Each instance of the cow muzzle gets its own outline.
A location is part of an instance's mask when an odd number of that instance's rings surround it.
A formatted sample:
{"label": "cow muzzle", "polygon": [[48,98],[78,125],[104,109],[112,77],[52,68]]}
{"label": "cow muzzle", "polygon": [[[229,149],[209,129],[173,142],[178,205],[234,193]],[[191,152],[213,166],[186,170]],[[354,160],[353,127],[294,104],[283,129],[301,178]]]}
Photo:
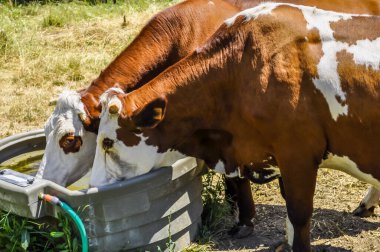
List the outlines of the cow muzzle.
{"label": "cow muzzle", "polygon": [[114,143],[114,141],[113,140],[108,138],[104,138],[102,143],[103,149],[107,151],[108,150],[112,148]]}

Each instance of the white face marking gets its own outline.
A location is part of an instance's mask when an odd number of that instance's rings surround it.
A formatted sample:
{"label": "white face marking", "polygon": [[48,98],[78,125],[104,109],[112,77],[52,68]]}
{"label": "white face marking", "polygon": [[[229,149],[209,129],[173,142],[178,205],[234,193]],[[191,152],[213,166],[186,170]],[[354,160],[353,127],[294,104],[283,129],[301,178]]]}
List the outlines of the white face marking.
{"label": "white face marking", "polygon": [[368,15],[360,15],[346,14],[329,11],[321,10],[314,7],[290,4],[278,3],[268,3],[264,3],[254,8],[248,9],[241,12],[224,22],[229,26],[233,24],[238,16],[244,16],[246,21],[257,18],[261,15],[270,15],[275,8],[282,5],[290,6],[301,10],[307,22],[307,28],[310,30],[315,28],[319,31],[321,38],[323,55],[317,66],[318,72],[318,77],[312,80],[317,89],[321,91],[327,102],[333,119],[337,121],[338,115],[348,115],[348,106],[340,104],[337,97],[343,102],[346,100],[346,94],[342,89],[339,75],[337,69],[338,64],[336,56],[338,52],[345,50],[353,55],[355,64],[369,66],[376,70],[380,68],[380,38],[370,41],[367,39],[357,41],[355,45],[350,45],[347,43],[336,41],[333,36],[333,31],[330,25],[333,22],[350,19],[354,16],[370,16]]}
{"label": "white face marking", "polygon": [[[46,146],[44,155],[38,171],[36,177],[50,180],[62,186],[66,186],[74,182],[87,173],[91,167],[95,152],[96,135],[93,133],[85,130],[82,123],[79,118],[79,113],[85,113],[83,105],[77,92],[73,91],[66,91],[61,94],[57,102],[55,110],[45,124]],[[65,154],[63,150],[59,145],[60,139],[66,134],[72,132],[76,136],[80,136],[82,140],[82,145],[78,152]]]}
{"label": "white face marking", "polygon": [[380,189],[380,181],[374,178],[372,175],[364,173],[358,169],[358,166],[351,160],[346,156],[341,157],[330,153],[327,158],[328,159],[323,160],[319,166],[321,168],[328,168],[336,170],[342,171],[360,180],[368,183]]}
{"label": "white face marking", "polygon": [[372,207],[377,207],[375,206],[379,205],[380,195],[380,189],[376,189],[375,187],[371,186],[368,190],[366,194],[361,203],[362,204],[364,204],[366,209],[368,209]]}
{"label": "white face marking", "polygon": [[[147,138],[140,134],[136,134],[140,139],[139,145],[133,146],[126,146],[122,141],[118,140],[116,130],[120,128],[118,124],[118,114],[110,114],[106,108],[108,108],[107,102],[115,102],[116,97],[105,97],[104,101],[102,114],[100,122],[97,140],[96,152],[90,180],[90,185],[96,187],[111,183],[121,179],[130,178],[147,173],[152,169],[171,165],[176,161],[186,156],[176,151],[168,151],[164,153],[158,153],[158,147],[146,144]],[[106,138],[110,139],[114,142],[112,147],[106,151],[103,147],[103,140]]]}
{"label": "white face marking", "polygon": [[116,104],[119,108],[118,114],[119,112],[120,114],[121,107],[122,105],[120,100],[115,96],[111,96],[110,93],[113,92],[120,94],[124,94],[124,92],[122,89],[114,87],[112,87],[105,91],[100,97],[100,102],[102,105],[102,110],[100,116],[101,118],[105,112],[106,112],[108,107],[112,104]]}
{"label": "white face marking", "polygon": [[288,216],[287,215],[286,222],[286,237],[289,245],[292,246],[293,246],[294,236],[294,228],[291,222],[290,221]]}

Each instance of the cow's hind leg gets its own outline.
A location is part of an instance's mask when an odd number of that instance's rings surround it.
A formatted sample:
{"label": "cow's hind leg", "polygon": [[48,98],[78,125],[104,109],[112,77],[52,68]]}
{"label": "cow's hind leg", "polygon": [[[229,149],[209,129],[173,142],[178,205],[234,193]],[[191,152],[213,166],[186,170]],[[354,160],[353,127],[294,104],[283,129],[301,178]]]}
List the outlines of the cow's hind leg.
{"label": "cow's hind leg", "polygon": [[230,178],[226,177],[226,196],[228,200],[232,207],[232,209],[236,215],[236,220],[237,224],[230,230],[229,234],[236,238],[243,238],[248,236],[252,234],[254,230],[252,220],[255,215],[255,207],[250,184],[249,180],[245,178]]}
{"label": "cow's hind leg", "polygon": [[374,211],[375,207],[379,205],[380,194],[380,190],[372,186],[370,186],[365,196],[362,200],[359,206],[355,209],[353,213],[355,216],[364,217],[369,217],[373,215],[374,215]]}
{"label": "cow's hind leg", "polygon": [[285,191],[286,203],[287,211],[288,215],[286,223],[287,245],[282,244],[281,246],[277,247],[275,251],[288,251],[290,245],[295,252],[306,252],[311,251],[310,242],[310,225],[313,208],[313,197],[315,188],[317,172],[317,166],[313,160],[313,158],[308,158],[305,156],[299,155],[303,158],[296,160],[289,158],[278,159],[280,165],[283,183]]}

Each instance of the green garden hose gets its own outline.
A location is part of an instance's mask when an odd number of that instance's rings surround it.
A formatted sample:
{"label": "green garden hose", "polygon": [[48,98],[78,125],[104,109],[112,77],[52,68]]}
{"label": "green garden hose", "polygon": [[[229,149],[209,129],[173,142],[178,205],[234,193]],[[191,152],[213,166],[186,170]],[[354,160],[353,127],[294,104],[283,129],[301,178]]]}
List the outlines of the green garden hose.
{"label": "green garden hose", "polygon": [[62,208],[73,220],[79,231],[81,237],[82,245],[82,252],[88,252],[88,241],[86,231],[83,223],[79,216],[76,213],[69,205],[64,202],[60,201],[61,200],[57,197],[46,194],[41,193],[39,196],[39,199],[43,200],[50,203],[58,206]]}

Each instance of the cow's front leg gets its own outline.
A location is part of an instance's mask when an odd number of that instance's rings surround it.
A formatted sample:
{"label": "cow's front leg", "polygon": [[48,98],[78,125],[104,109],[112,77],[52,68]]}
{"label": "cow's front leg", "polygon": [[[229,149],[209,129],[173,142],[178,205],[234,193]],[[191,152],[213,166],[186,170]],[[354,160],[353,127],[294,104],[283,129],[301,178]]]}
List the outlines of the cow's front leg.
{"label": "cow's front leg", "polygon": [[355,216],[364,217],[369,217],[373,215],[374,215],[374,210],[377,205],[379,205],[380,194],[380,190],[372,186],[370,186],[365,196],[362,200],[359,206],[355,209],[353,213]]}
{"label": "cow's front leg", "polygon": [[232,209],[236,215],[236,225],[230,230],[229,234],[236,238],[243,238],[248,236],[252,234],[254,230],[252,220],[255,215],[255,207],[250,184],[249,180],[245,178],[231,178],[225,177],[226,187],[226,195],[228,200],[232,207]]}
{"label": "cow's front leg", "polygon": [[[288,216],[287,217],[286,226],[287,242],[295,252],[304,252],[311,251],[310,240],[310,225],[313,208],[313,197],[315,188],[317,172],[317,165],[312,161],[313,159],[303,156],[300,160],[284,159],[280,164],[282,178],[285,191],[286,203]],[[278,251],[288,251],[287,246],[283,246],[283,249],[280,248]]]}

